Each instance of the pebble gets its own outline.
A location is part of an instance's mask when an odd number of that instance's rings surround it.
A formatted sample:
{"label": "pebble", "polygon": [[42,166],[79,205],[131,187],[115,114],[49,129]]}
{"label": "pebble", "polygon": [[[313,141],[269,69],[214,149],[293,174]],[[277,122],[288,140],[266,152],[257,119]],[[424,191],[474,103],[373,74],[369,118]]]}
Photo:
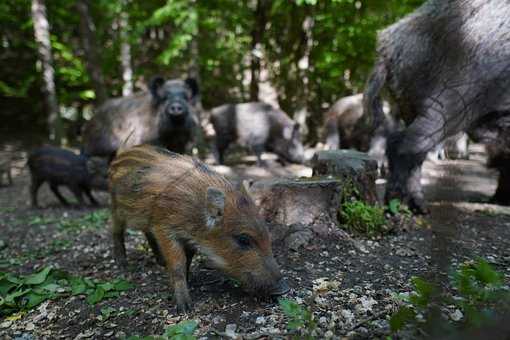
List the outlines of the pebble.
{"label": "pebble", "polygon": [[261,317],[257,317],[255,323],[259,325],[265,324],[266,323],[266,319],[264,317],[260,316]]}

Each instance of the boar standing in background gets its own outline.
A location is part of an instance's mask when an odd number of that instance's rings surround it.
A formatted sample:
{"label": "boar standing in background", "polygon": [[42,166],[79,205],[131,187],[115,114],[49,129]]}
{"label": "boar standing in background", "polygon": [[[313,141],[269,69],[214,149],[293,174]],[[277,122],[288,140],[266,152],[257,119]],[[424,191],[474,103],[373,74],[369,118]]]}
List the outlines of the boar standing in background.
{"label": "boar standing in background", "polygon": [[302,163],[304,159],[304,150],[300,138],[299,125],[295,122],[283,111],[265,103],[259,102],[249,102],[251,103],[233,104],[227,104],[211,109],[211,122],[216,132],[215,155],[219,164],[224,164],[224,154],[226,150],[231,143],[237,143],[248,148],[255,153],[259,165],[263,164],[261,157],[262,152],[267,151],[273,152],[285,160],[294,163]]}
{"label": "boar standing in background", "polygon": [[91,192],[91,188],[104,191],[108,189],[107,176],[108,169],[107,162],[103,159],[96,157],[89,158],[83,155],[77,155],[71,151],[51,146],[45,146],[32,151],[29,156],[27,162],[31,175],[31,186],[30,190],[32,206],[38,208],[37,194],[40,187],[44,182],[48,182],[51,190],[63,205],[70,205],[67,201],[61,194],[58,189],[59,186],[65,186],[69,188],[79,202],[80,206],[84,204],[83,193],[88,197],[92,205],[98,205]]}
{"label": "boar standing in background", "polygon": [[198,85],[194,79],[189,78],[184,81],[180,80],[165,80],[160,77],[156,77],[150,81],[148,92],[137,93],[127,97],[110,99],[98,108],[93,118],[85,124],[83,132],[83,150],[86,155],[104,156],[112,158],[119,147],[125,142],[125,147],[146,143],[157,144],[179,153],[185,153],[187,144],[191,142],[198,127],[196,113],[193,106],[194,100],[198,93]]}
{"label": "boar standing in background", "polygon": [[510,7],[507,1],[466,0],[429,0],[414,12],[379,33],[377,47],[378,57],[372,74],[367,84],[364,95],[365,112],[374,117],[374,127],[380,126],[384,120],[380,94],[385,87],[395,105],[399,116],[407,125],[406,129],[391,134],[387,142],[387,153],[390,174],[386,191],[386,199],[399,198],[417,213],[428,213],[420,180],[422,164],[427,154],[448,137],[463,131],[470,132],[484,126],[495,125],[510,114],[510,25]]}
{"label": "boar standing in background", "polygon": [[127,266],[124,238],[126,228],[136,228],[142,230],[160,263],[165,263],[173,282],[174,294],[178,309],[182,311],[190,308],[191,301],[188,290],[189,269],[193,255],[198,250],[208,257],[216,267],[238,280],[251,291],[272,295],[280,295],[288,290],[272,253],[270,234],[264,221],[259,215],[257,208],[246,192],[239,191],[222,176],[209,169],[206,165],[196,159],[176,154],[154,146],[144,145],[121,151],[111,164],[109,178],[112,206],[114,256],[119,265]]}

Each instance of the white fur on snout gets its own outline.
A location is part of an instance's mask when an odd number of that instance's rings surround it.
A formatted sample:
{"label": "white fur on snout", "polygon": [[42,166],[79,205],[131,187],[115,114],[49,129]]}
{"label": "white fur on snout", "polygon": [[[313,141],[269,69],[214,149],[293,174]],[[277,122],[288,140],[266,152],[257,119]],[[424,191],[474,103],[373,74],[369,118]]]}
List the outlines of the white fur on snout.
{"label": "white fur on snout", "polygon": [[222,268],[226,267],[226,263],[225,259],[215,253],[212,249],[207,247],[201,246],[200,249],[201,252],[217,266],[220,268]]}

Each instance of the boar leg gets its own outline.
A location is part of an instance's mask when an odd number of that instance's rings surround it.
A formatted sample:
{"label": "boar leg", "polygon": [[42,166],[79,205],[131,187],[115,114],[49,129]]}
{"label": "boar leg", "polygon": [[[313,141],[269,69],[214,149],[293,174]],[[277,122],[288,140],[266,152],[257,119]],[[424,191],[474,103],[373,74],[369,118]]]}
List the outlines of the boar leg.
{"label": "boar leg", "polygon": [[158,264],[162,266],[165,266],[165,261],[162,255],[158,244],[156,239],[152,233],[150,232],[144,232],[144,233],[151,248]]}
{"label": "boar leg", "polygon": [[262,160],[261,156],[264,150],[264,145],[260,144],[259,144],[252,146],[252,151],[255,153],[257,161],[257,166],[263,167],[267,165],[265,161]]}
{"label": "boar leg", "polygon": [[68,206],[69,204],[66,199],[62,196],[58,189],[58,186],[55,184],[50,184],[50,189],[63,205]]}
{"label": "boar leg", "polygon": [[166,263],[167,269],[173,281],[175,301],[179,312],[186,312],[191,310],[191,301],[186,280],[186,270],[187,260],[184,246],[178,241],[170,238],[164,228],[157,228],[155,231],[155,235]]}
{"label": "boar leg", "polygon": [[191,276],[190,275],[190,268],[192,261],[194,254],[195,256],[196,250],[191,246],[187,245],[186,247],[185,245],[186,263],[186,280],[189,284]]}
{"label": "boar leg", "polygon": [[122,268],[127,268],[126,252],[125,245],[125,221],[119,219],[116,215],[115,211],[113,211],[112,216],[112,228],[113,250],[113,254],[115,262]]}
{"label": "boar leg", "polygon": [[8,170],[7,168],[7,176],[9,185],[12,185],[13,181],[12,180],[12,175],[10,167]]}
{"label": "boar leg", "polygon": [[36,178],[32,178],[30,190],[31,194],[31,199],[32,207],[36,208],[37,206],[38,208],[37,195],[38,191],[43,182],[43,181]]}
{"label": "boar leg", "polygon": [[78,201],[78,202],[80,206],[84,206],[83,193],[82,189],[78,186],[72,185],[74,186],[70,186],[70,189]]}
{"label": "boar leg", "polygon": [[84,187],[83,190],[90,201],[90,202],[93,206],[97,206],[99,205],[97,201],[93,196],[91,192],[90,188]]}

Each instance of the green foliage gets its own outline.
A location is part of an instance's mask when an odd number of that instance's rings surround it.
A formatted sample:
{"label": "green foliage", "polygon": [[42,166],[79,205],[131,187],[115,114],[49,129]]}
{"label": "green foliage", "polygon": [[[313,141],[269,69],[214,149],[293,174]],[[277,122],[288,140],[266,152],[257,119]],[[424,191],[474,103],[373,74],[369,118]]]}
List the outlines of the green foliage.
{"label": "green foliage", "polygon": [[348,200],[342,204],[340,211],[340,217],[342,224],[346,227],[348,231],[362,234],[370,236],[375,236],[385,231],[386,220],[384,214],[384,209],[380,207],[370,205],[362,201],[356,200]]}
{"label": "green foliage", "polygon": [[287,299],[280,299],[279,302],[280,307],[288,319],[287,326],[288,330],[293,334],[294,334],[293,338],[298,339],[313,339],[313,332],[317,327],[315,320],[311,311],[305,308],[294,301]]}
{"label": "green foliage", "polygon": [[144,337],[136,336],[130,336],[125,339],[127,340],[193,340],[197,339],[195,335],[196,330],[198,325],[196,321],[192,320],[184,320],[177,324],[166,328],[164,334],[161,336],[142,336]]}
{"label": "green foliage", "polygon": [[128,290],[134,287],[132,284],[122,279],[116,279],[111,282],[100,282],[86,278],[76,277],[69,274],[63,271],[49,267],[45,267],[39,271],[30,275],[20,276],[5,272],[0,272],[0,316],[7,316],[14,313],[31,309],[43,302],[47,300],[53,300],[63,296],[76,295],[84,294],[88,297],[86,299],[89,304],[95,304],[105,299],[119,296],[120,292]]}
{"label": "green foliage", "polygon": [[437,326],[446,329],[451,329],[451,323],[458,330],[465,328],[476,328],[494,321],[496,315],[501,314],[502,310],[508,311],[510,307],[510,292],[503,284],[502,275],[496,271],[483,259],[461,265],[451,276],[451,287],[458,296],[442,295],[438,294],[439,289],[431,283],[420,278],[412,277],[412,283],[415,291],[403,300],[408,304],[401,307],[390,319],[391,331],[396,332],[409,325],[414,325],[419,328],[423,327],[424,323],[419,321],[417,317],[420,313],[427,322],[431,317],[431,310],[434,305],[444,308],[453,305],[462,312],[463,318],[458,321],[445,320],[441,321],[446,324]]}
{"label": "green foliage", "polygon": [[412,214],[408,207],[404,205],[403,206],[401,202],[398,198],[394,198],[389,201],[388,206],[388,211],[393,215],[402,214],[408,216],[412,215]]}
{"label": "green foliage", "polygon": [[102,210],[97,210],[85,215],[78,218],[72,219],[64,219],[59,222],[59,228],[63,230],[74,231],[85,229],[99,229],[104,228],[110,216],[110,213],[108,209],[100,209]]}

